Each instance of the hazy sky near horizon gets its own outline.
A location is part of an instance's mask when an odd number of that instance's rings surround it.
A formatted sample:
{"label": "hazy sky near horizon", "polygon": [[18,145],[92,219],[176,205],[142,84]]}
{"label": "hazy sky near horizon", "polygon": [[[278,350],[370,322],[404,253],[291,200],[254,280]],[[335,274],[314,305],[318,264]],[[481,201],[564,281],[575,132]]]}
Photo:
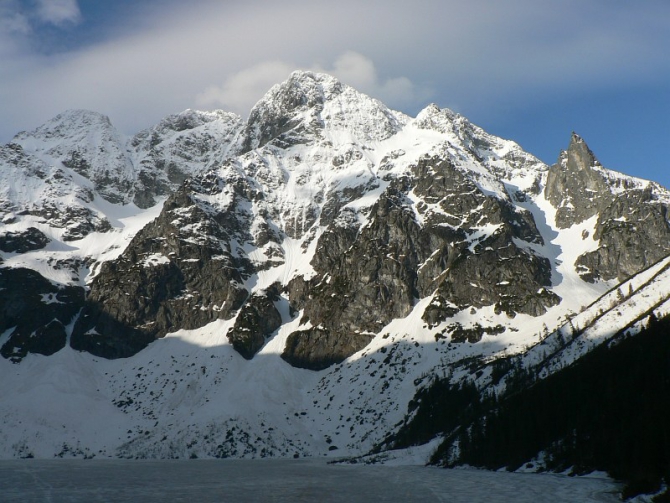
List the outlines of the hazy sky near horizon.
{"label": "hazy sky near horizon", "polygon": [[7,143],[15,133],[36,127],[65,109],[84,108],[106,113],[121,131],[131,135],[170,114],[189,108],[231,110],[244,116],[272,85],[285,80],[293,69],[325,71],[394,108],[413,116],[430,102],[455,110],[493,134],[513,140],[551,165],[574,131],[581,135],[606,167],[659,182],[670,188],[670,57],[670,0],[573,0],[418,0],[414,2],[385,0],[323,2],[314,0],[194,0],[187,2],[172,0],[0,0],[0,143]]}

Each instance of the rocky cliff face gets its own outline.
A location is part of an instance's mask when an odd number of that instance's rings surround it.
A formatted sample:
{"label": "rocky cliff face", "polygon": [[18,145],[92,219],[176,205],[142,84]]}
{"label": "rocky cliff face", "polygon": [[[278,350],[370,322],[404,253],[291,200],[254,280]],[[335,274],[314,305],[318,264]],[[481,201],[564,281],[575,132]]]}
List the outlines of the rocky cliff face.
{"label": "rocky cliff face", "polygon": [[0,456],[244,457],[359,454],[379,444],[417,411],[417,390],[436,382],[448,383],[448,400],[488,386],[495,396],[506,383],[548,375],[618,334],[633,333],[650,313],[669,314],[668,258],[651,265],[669,251],[668,191],[655,184],[604,169],[578,135],[551,168],[510,141],[492,136],[453,111],[430,105],[412,119],[326,75],[297,71],[260,100],[246,121],[229,113],[186,111],[172,116],[128,139],[117,133],[106,117],[90,112],[68,112],[0,148],[0,404]]}
{"label": "rocky cliff face", "polygon": [[243,124],[239,116],[221,111],[207,112],[189,110],[167,117],[155,126],[139,133],[132,138],[129,146],[136,170],[133,201],[139,208],[146,208],[154,205],[159,198],[169,196],[189,177],[197,176],[216,167],[226,159],[236,154],[240,148],[236,143]]}
{"label": "rocky cliff face", "polygon": [[586,144],[579,136],[573,133],[568,149],[561,153],[557,163],[548,172],[545,190],[545,196],[556,209],[556,223],[559,228],[566,228],[583,221],[595,215],[610,203],[613,197],[606,175],[602,170],[600,164]]}
{"label": "rocky cliff face", "polygon": [[617,279],[621,281],[662,258],[670,252],[667,191],[652,183],[646,183],[605,170],[583,140],[573,133],[568,150],[562,153],[557,164],[549,170],[544,195],[556,209],[556,223],[559,228],[566,228],[597,216],[593,237],[583,234],[583,239],[591,238],[597,242],[596,249],[580,256],[575,263],[577,270],[586,281]]}
{"label": "rocky cliff face", "polygon": [[100,272],[93,282],[86,304],[72,335],[72,347],[109,358],[126,357],[142,349],[150,342],[177,328],[196,328],[220,317],[227,317],[242,305],[248,294],[243,284],[249,265],[232,254],[230,248],[220,243],[230,243],[236,229],[223,226],[196,201],[185,187],[167,200],[160,216],[140,231],[118,259],[103,264]]}
{"label": "rocky cliff face", "polygon": [[67,340],[66,326],[73,322],[84,301],[84,289],[77,287],[61,287],[50,282],[33,270],[22,268],[0,268],[0,330],[5,336],[0,347],[0,355],[17,363],[29,353],[50,355],[64,348]]}
{"label": "rocky cliff face", "polygon": [[531,214],[513,206],[508,200],[486,195],[448,160],[433,158],[420,160],[408,176],[392,182],[370,209],[366,225],[357,230],[346,213],[328,227],[320,239],[312,262],[318,274],[312,281],[309,300],[303,302],[304,316],[315,328],[294,333],[290,337],[283,357],[291,363],[309,368],[320,368],[328,364],[337,363],[362,348],[391,320],[407,316],[412,310],[417,299],[432,298],[424,313],[424,320],[433,325],[441,324],[463,309],[494,305],[497,313],[504,312],[512,318],[518,312],[538,316],[560,301],[560,297],[548,290],[551,285],[551,267],[548,260],[518,246],[514,240],[543,243]]}
{"label": "rocky cliff face", "polygon": [[232,320],[227,339],[247,359],[253,358],[283,325],[291,324],[281,356],[294,366],[323,370],[363,349],[390,324],[420,310],[421,321],[440,338],[460,338],[462,330],[486,333],[459,322],[464,313],[483,311],[495,327],[519,315],[539,318],[562,303],[560,263],[550,242],[560,233],[582,226],[583,253],[573,259],[575,272],[588,282],[621,280],[669,253],[668,194],[661,187],[605,170],[577,134],[551,169],[513,143],[492,136],[453,112],[430,105],[412,120],[326,75],[295,71],[287,81],[272,88],[252,110],[246,122],[229,113],[188,111],[172,116],[127,140],[119,135],[105,116],[85,111],[67,112],[32,132],[20,134],[0,152],[5,166],[27,184],[39,187],[33,208],[26,211],[37,225],[22,227],[25,201],[12,195],[16,185],[3,193],[6,232],[0,235],[0,248],[15,264],[44,248],[55,264],[59,243],[85,241],[86,236],[116,235],[120,223],[94,203],[99,196],[116,206],[146,208],[169,195],[157,218],[137,232],[116,252],[82,259],[91,266],[88,297],[71,335],[71,347],[109,358],[127,357],[176,329],[197,329],[217,319]]}
{"label": "rocky cliff face", "polygon": [[575,264],[579,273],[588,281],[617,279],[621,281],[656,262],[670,253],[670,227],[668,216],[669,204],[658,197],[658,188],[651,186],[644,189],[630,190],[616,196],[610,204],[599,213],[593,238],[599,242],[598,248],[579,257]]}

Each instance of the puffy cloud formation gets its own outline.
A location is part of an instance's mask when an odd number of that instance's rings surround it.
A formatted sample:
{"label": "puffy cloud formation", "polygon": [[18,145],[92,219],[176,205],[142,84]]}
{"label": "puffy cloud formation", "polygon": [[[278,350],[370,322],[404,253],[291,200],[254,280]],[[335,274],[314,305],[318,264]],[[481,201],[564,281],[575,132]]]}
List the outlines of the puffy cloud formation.
{"label": "puffy cloud formation", "polygon": [[242,70],[227,78],[221,86],[212,85],[207,87],[204,91],[196,96],[196,104],[201,107],[214,107],[234,111],[240,114],[245,114],[262,95],[273,85],[284,80],[296,67],[281,61],[268,61],[259,63]]}
{"label": "puffy cloud formation", "polygon": [[[34,127],[67,108],[90,108],[110,115],[118,127],[131,134],[169,114],[192,107],[219,107],[245,114],[271,85],[284,79],[297,68],[325,71],[392,106],[413,115],[430,100],[472,116],[483,109],[489,114],[504,114],[519,103],[531,104],[643,82],[668,82],[670,62],[665,53],[670,41],[667,20],[670,16],[670,2],[661,1],[612,3],[601,0],[566,0],[557,5],[531,0],[469,0],[426,0],[412,5],[400,0],[320,2],[297,0],[278,2],[267,0],[196,0],[187,3],[174,0],[138,0],[134,2],[91,2],[79,4],[74,0],[1,0],[0,5],[0,135],[0,142],[8,141],[16,131]],[[40,27],[56,26],[68,38],[86,32],[80,42],[40,52]],[[105,8],[106,16],[93,15]]]}
{"label": "puffy cloud formation", "polygon": [[[202,107],[219,107],[245,115],[259,98],[273,85],[286,79],[291,72],[301,67],[299,65],[280,61],[267,61],[246,68],[231,76],[220,86],[210,86],[196,96],[196,103]],[[348,51],[337,57],[332,66],[313,65],[302,69],[332,74],[345,83],[390,105],[399,108],[414,105],[419,99],[429,95],[428,91],[419,92],[414,84],[406,77],[398,77],[381,80],[372,60],[354,51]]]}
{"label": "puffy cloud formation", "polygon": [[80,22],[82,18],[80,9],[76,0],[39,0],[37,3],[37,15],[42,22],[49,23],[57,26],[61,26],[69,24],[75,24]]}

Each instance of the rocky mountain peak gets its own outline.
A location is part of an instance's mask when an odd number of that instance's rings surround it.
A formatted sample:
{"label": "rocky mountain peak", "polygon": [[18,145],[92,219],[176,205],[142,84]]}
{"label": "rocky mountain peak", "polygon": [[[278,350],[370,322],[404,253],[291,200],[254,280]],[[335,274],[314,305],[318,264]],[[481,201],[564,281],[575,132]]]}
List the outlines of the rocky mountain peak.
{"label": "rocky mountain peak", "polygon": [[573,132],[567,150],[561,153],[557,163],[551,167],[548,173],[545,189],[545,196],[556,209],[556,223],[559,228],[566,228],[578,223],[582,222],[595,215],[612,200],[611,189],[607,179],[599,163],[583,139]]}
{"label": "rocky mountain peak", "polygon": [[204,111],[188,109],[180,113],[171,115],[160,121],[154,129],[159,130],[170,130],[176,132],[194,129],[216,121],[231,122],[239,121],[239,115],[221,110],[210,111]]}
{"label": "rocky mountain peak", "polygon": [[32,154],[54,166],[64,166],[93,182],[96,191],[105,199],[113,203],[128,203],[134,179],[134,170],[125,148],[126,139],[120,135],[106,115],[86,110],[69,110],[55,117],[33,131],[20,133],[13,139],[13,143],[22,146],[26,153]]}
{"label": "rocky mountain peak", "polygon": [[44,140],[55,138],[61,141],[68,138],[74,138],[81,134],[84,130],[89,131],[92,129],[101,129],[109,131],[114,129],[108,116],[94,111],[83,109],[71,109],[59,114],[34,130],[29,132],[22,132],[17,135],[14,140],[15,143],[20,143],[30,138],[34,138]]}
{"label": "rocky mountain peak", "polygon": [[245,150],[259,148],[269,143],[280,148],[286,148],[298,144],[307,144],[328,138],[328,132],[338,131],[346,133],[355,142],[381,141],[400,131],[410,119],[403,114],[390,110],[381,102],[359,92],[329,75],[305,71],[296,71],[283,83],[273,86],[267,94],[254,106],[250,114],[245,132]]}
{"label": "rocky mountain peak", "polygon": [[670,226],[667,219],[668,193],[658,185],[623,175],[603,168],[584,140],[573,131],[568,149],[562,152],[557,163],[549,169],[545,190],[545,197],[556,209],[555,219],[557,228],[567,228],[597,216],[592,236],[589,231],[583,231],[582,240],[593,239],[593,249],[579,256],[575,262],[576,269],[584,280],[592,282],[599,280],[624,280],[665,256],[669,251]]}
{"label": "rocky mountain peak", "polygon": [[565,157],[565,161],[567,164],[567,169],[574,172],[588,169],[595,166],[601,166],[600,162],[597,159],[584,140],[576,133],[572,131],[570,142]]}
{"label": "rocky mountain peak", "polygon": [[[670,193],[653,184],[605,169],[577,134],[551,169],[512,141],[491,135],[456,112],[430,104],[413,120],[330,76],[296,71],[261,98],[246,122],[233,113],[185,110],[128,139],[118,134],[103,114],[71,110],[0,149],[0,379],[5,384],[0,416],[10,435],[0,435],[0,452],[23,457],[51,457],[69,452],[126,457],[195,457],[341,455],[371,448],[413,415],[414,392],[433,381],[494,383],[528,350],[534,370],[552,360],[561,365],[613,334],[628,331],[636,319],[664,305],[669,312],[670,259],[658,267],[651,265],[670,252]],[[68,421],[43,406],[45,391],[69,414]],[[565,360],[552,357],[570,344]],[[615,281],[634,276],[618,290]]]}
{"label": "rocky mountain peak", "polygon": [[413,124],[420,129],[434,130],[440,132],[445,133],[454,131],[454,124],[461,116],[458,114],[447,108],[440,108],[437,104],[431,103],[417,114],[416,118],[413,120]]}
{"label": "rocky mountain peak", "polygon": [[319,104],[323,104],[327,99],[332,99],[333,96],[341,93],[343,89],[343,84],[331,75],[306,71],[294,71],[286,81],[273,87],[266,95],[266,98],[270,97],[274,101],[286,111],[303,108],[311,108]]}

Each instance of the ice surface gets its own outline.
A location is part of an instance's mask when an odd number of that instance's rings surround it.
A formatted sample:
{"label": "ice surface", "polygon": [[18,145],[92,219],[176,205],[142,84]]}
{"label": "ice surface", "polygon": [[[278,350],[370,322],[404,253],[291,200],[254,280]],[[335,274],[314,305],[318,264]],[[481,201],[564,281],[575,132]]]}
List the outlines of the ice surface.
{"label": "ice surface", "polygon": [[548,474],[525,474],[464,469],[450,470],[429,467],[411,466],[402,467],[347,465],[329,465],[321,459],[305,460],[178,460],[174,461],[78,460],[26,460],[0,461],[0,493],[4,502],[138,502],[194,501],[203,502],[314,502],[447,502],[452,503],[486,501],[523,503],[528,502],[617,502],[618,486],[609,479],[594,477],[582,478]]}

